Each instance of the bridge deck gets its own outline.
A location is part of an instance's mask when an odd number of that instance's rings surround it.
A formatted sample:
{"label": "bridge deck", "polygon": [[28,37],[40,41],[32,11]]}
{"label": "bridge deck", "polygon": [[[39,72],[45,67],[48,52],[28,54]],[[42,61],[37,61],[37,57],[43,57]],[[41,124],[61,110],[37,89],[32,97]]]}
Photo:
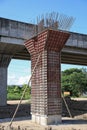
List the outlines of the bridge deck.
{"label": "bridge deck", "polygon": [[[3,54],[8,55],[12,55],[12,58],[17,59],[30,60],[30,55],[24,45],[24,42],[31,37],[34,33],[35,25],[30,24],[17,21],[7,19],[3,18],[0,18],[0,59]],[[71,35],[62,51],[61,59],[62,63],[74,64],[83,65],[87,65],[87,35],[76,33],[69,32],[71,33]]]}

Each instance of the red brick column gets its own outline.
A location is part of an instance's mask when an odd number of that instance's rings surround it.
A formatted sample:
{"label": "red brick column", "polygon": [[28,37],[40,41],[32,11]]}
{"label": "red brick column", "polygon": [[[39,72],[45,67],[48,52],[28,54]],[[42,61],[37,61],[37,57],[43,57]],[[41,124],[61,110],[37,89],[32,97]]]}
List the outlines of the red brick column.
{"label": "red brick column", "polygon": [[64,32],[51,30],[46,30],[36,36],[26,41],[25,45],[31,55],[32,66],[32,70],[33,70],[39,54],[41,53],[41,56],[36,69],[32,78],[32,82],[31,83],[32,87],[31,92],[32,97],[31,100],[31,106],[32,120],[40,124],[44,125],[53,124],[61,122],[61,109],[62,111],[61,102],[61,50],[69,36],[69,34]]}

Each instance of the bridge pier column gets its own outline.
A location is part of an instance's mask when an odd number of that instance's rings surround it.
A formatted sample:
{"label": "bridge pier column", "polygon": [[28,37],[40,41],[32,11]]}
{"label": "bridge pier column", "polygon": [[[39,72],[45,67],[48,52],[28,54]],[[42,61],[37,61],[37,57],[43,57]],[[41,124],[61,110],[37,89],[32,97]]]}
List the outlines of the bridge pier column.
{"label": "bridge pier column", "polygon": [[61,50],[69,36],[69,34],[63,32],[51,30],[46,30],[41,33],[27,41],[26,41],[25,45],[31,55],[32,67],[32,71],[34,67],[37,60],[38,55],[41,54],[41,56],[36,69],[33,75],[31,85],[32,85],[31,92],[32,97],[31,100],[31,106],[32,120],[37,123],[43,125],[50,125],[57,124],[61,122],[61,113],[62,109],[61,94],[61,57]]}
{"label": "bridge pier column", "polygon": [[0,54],[0,106],[5,106],[7,103],[7,72],[8,66],[11,60],[11,56],[5,55]]}

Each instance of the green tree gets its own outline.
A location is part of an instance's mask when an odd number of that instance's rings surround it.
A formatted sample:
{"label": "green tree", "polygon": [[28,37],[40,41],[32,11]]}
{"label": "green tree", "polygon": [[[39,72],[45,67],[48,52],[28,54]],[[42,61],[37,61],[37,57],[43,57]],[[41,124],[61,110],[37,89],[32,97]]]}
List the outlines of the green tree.
{"label": "green tree", "polygon": [[16,85],[15,87],[14,85],[14,93],[20,93],[21,89],[22,88]]}
{"label": "green tree", "polygon": [[26,92],[25,90],[25,94],[23,98],[24,99],[30,99],[31,97],[31,93],[30,95],[31,91],[31,87],[28,87],[25,83],[22,87],[15,85],[17,86],[13,85],[7,87],[7,99],[10,100],[20,100],[21,96],[22,96],[23,92],[27,86]]}
{"label": "green tree", "polygon": [[72,68],[73,69],[69,69],[62,72],[62,91],[64,92],[65,91],[69,91],[71,95],[72,96],[76,96],[77,97],[81,95],[82,93],[87,91],[87,78],[86,73],[84,73],[82,69]]}

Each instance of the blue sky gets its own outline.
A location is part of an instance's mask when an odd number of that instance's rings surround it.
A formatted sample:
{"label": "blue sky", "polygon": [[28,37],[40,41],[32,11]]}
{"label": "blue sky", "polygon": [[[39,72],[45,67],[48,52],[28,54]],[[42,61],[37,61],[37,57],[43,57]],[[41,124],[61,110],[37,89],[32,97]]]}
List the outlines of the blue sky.
{"label": "blue sky", "polygon": [[[31,23],[35,23],[37,16],[39,16],[43,14],[49,13],[55,11],[53,12],[58,12],[61,14],[65,14],[69,16],[74,16],[72,17],[76,18],[76,19],[70,31],[87,34],[87,0],[0,0],[0,17],[2,17],[15,20],[20,21]],[[31,74],[31,65],[30,61],[12,60],[8,68],[8,84],[20,84],[27,83],[29,78]],[[68,68],[75,67],[81,68],[84,66],[74,66],[62,64],[62,70],[64,70]]]}

